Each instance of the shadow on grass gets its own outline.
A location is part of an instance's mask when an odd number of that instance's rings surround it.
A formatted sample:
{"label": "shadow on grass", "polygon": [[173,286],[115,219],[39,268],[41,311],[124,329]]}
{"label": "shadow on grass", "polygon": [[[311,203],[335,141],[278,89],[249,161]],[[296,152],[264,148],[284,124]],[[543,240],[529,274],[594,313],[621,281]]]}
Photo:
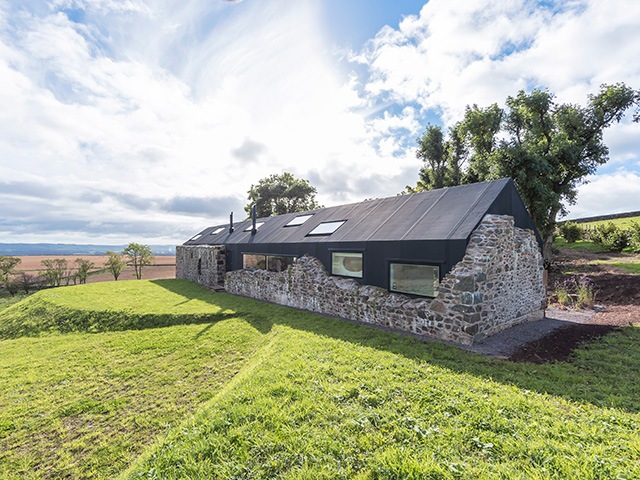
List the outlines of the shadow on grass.
{"label": "shadow on grass", "polygon": [[[551,395],[582,403],[587,402],[599,407],[617,408],[633,413],[640,413],[640,342],[640,328],[626,327],[605,336],[584,348],[579,349],[566,361],[549,364],[517,363],[483,356],[435,341],[425,341],[412,337],[317,314],[228,294],[210,292],[209,299],[224,311],[233,310],[236,316],[244,319],[256,327],[269,330],[273,323],[359,345],[389,352],[408,358],[454,371],[488,379],[523,389]],[[178,294],[180,286],[170,281],[162,285]]]}

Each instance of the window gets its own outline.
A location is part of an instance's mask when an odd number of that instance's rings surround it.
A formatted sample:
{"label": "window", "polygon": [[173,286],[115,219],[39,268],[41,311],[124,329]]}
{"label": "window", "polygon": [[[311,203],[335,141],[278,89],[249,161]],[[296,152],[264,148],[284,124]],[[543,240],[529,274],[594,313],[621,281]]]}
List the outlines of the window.
{"label": "window", "polygon": [[227,228],[225,227],[218,227],[209,234],[214,235],[216,235],[220,233]]}
{"label": "window", "polygon": [[267,270],[273,272],[279,272],[286,271],[290,264],[291,266],[296,258],[297,257],[292,256],[267,256]]}
{"label": "window", "polygon": [[198,239],[202,236],[202,234],[198,234],[196,235],[190,239],[190,241],[194,241]]}
{"label": "window", "polygon": [[430,297],[436,297],[439,283],[439,267],[430,265],[390,263],[390,290],[395,292],[411,294]]}
{"label": "window", "polygon": [[[256,230],[260,228],[264,223],[265,222],[257,222],[256,225]],[[251,225],[248,226],[248,227],[244,229],[244,232],[248,232],[252,230],[253,226]]]}
{"label": "window", "polygon": [[267,270],[273,272],[277,272],[286,271],[290,264],[291,266],[297,257],[293,256],[263,255],[257,254],[243,254],[243,269],[254,269]]}
{"label": "window", "polygon": [[243,254],[243,269],[266,269],[266,255]]}
{"label": "window", "polygon": [[337,229],[343,225],[347,221],[334,221],[328,222],[321,223],[312,230],[308,235],[330,235],[334,233]]}
{"label": "window", "polygon": [[363,278],[363,253],[332,252],[332,275],[338,275],[359,278]]}
{"label": "window", "polygon": [[288,227],[297,226],[301,225],[311,218],[314,214],[309,214],[307,215],[303,215],[297,216],[290,221],[285,225],[283,226]]}

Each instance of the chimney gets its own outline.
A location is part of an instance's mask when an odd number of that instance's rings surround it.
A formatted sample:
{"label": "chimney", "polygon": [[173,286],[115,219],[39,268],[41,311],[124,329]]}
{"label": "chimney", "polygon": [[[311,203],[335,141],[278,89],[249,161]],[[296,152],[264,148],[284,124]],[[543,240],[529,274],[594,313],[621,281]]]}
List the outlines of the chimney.
{"label": "chimney", "polygon": [[257,231],[256,226],[256,208],[255,203],[252,207],[251,214],[252,212],[252,227],[251,234],[254,235],[255,235]]}
{"label": "chimney", "polygon": [[230,234],[234,232],[233,219],[233,210],[230,214],[230,221],[229,232]]}

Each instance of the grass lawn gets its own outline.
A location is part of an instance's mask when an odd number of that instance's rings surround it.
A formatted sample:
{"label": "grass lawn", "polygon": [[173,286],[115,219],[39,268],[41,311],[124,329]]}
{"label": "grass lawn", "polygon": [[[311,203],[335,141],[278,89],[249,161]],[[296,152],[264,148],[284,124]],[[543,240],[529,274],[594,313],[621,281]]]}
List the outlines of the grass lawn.
{"label": "grass lawn", "polygon": [[[8,478],[112,478],[119,472],[121,478],[389,479],[448,478],[606,479],[640,477],[640,328],[628,327],[578,351],[568,362],[544,365],[518,364],[477,356],[437,342],[428,342],[291,309],[205,290],[181,280],[157,282],[123,282],[117,295],[92,289],[102,284],[66,288],[42,292],[0,312],[0,329],[7,338],[0,343],[0,476]],[[160,322],[164,328],[128,329],[137,315],[147,323]],[[73,320],[71,329],[47,315],[51,310]],[[100,333],[85,333],[93,328],[79,317],[91,317]],[[30,303],[43,320],[43,326],[30,314]],[[100,322],[94,311],[107,312],[108,322]],[[19,328],[17,318],[30,321],[28,328]],[[124,320],[117,322],[115,312],[121,312]]]}

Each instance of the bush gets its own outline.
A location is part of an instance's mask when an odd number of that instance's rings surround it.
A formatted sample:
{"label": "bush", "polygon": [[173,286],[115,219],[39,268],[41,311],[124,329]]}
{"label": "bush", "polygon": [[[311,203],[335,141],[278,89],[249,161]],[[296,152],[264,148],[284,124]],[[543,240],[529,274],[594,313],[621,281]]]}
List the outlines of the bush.
{"label": "bush", "polygon": [[574,308],[578,309],[593,306],[595,299],[595,288],[592,280],[586,276],[571,276],[567,278],[562,282],[556,285],[555,291],[556,301],[560,306],[568,308]]}
{"label": "bush", "polygon": [[620,252],[630,245],[631,237],[631,231],[621,229],[611,222],[605,224],[597,225],[594,230],[589,232],[590,240],[603,246],[608,250],[614,252]]}
{"label": "bush", "polygon": [[559,225],[560,235],[569,243],[574,243],[578,240],[583,239],[583,231],[581,227],[577,223],[568,221]]}
{"label": "bush", "polygon": [[631,243],[636,253],[640,252],[640,223],[632,221],[629,228],[629,234]]}

